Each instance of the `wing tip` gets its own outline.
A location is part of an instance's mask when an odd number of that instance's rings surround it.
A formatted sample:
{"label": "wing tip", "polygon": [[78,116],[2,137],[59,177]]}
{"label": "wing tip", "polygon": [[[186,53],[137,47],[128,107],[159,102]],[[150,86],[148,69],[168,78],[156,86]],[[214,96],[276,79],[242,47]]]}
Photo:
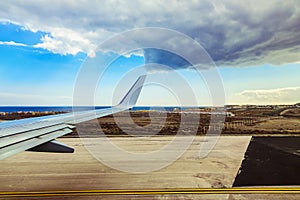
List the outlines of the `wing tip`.
{"label": "wing tip", "polygon": [[136,103],[140,94],[142,88],[146,78],[146,75],[141,75],[136,81],[133,85],[120,102],[117,106],[120,107],[124,107],[129,108],[133,107]]}

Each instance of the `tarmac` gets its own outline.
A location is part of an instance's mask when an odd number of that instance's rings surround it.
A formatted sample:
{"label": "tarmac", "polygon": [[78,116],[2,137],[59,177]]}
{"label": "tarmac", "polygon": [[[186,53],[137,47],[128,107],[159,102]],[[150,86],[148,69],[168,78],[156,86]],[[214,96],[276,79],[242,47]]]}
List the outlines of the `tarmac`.
{"label": "tarmac", "polygon": [[[119,171],[126,166],[134,166],[131,160],[121,159],[121,156],[107,149],[102,152],[103,154],[110,155],[115,159],[115,169],[112,168],[95,159],[86,149],[79,138],[62,138],[58,140],[75,148],[75,153],[71,154],[44,153],[34,152],[24,152],[8,158],[0,162],[0,178],[1,188],[0,197],[9,198],[36,199],[42,196],[53,199],[61,199],[61,192],[56,195],[52,191],[65,191],[70,195],[62,195],[64,198],[77,199],[156,199],[254,199],[281,199],[286,197],[289,199],[298,199],[299,195],[294,195],[288,194],[281,196],[261,194],[224,194],[220,190],[232,187],[234,181],[242,162],[246,150],[250,142],[251,136],[221,136],[211,152],[204,158],[199,158],[199,152],[200,146],[207,142],[203,136],[197,136],[189,148],[176,160],[171,164],[155,171],[144,173],[130,173]],[[135,137],[112,137],[108,139],[120,148],[132,153],[143,153],[160,150],[174,138],[171,136],[158,136],[147,139]],[[145,160],[145,166],[153,164],[153,160]],[[93,144],[94,138],[88,138],[90,144]],[[202,190],[203,188],[211,189],[211,192]],[[122,162],[117,162],[119,158]],[[173,193],[168,191],[178,191]],[[27,192],[36,192],[36,194],[32,193]]]}

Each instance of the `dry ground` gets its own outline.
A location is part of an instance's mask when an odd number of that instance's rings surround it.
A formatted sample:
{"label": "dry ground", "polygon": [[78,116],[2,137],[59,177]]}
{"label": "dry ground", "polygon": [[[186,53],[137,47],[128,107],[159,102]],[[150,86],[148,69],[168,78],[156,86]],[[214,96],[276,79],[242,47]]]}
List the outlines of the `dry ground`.
{"label": "dry ground", "polygon": [[256,129],[266,130],[281,131],[286,130],[287,132],[290,131],[300,132],[300,119],[298,118],[289,118],[281,117],[279,118],[269,119],[260,123],[256,124],[256,125],[251,127],[251,128]]}

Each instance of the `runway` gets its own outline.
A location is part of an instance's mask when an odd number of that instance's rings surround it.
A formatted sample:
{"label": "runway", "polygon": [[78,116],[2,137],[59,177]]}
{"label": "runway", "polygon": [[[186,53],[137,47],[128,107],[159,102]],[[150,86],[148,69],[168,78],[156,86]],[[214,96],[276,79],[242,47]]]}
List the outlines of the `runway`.
{"label": "runway", "polygon": [[[202,159],[198,158],[200,145],[205,142],[203,136],[197,136],[193,143],[185,153],[171,165],[156,171],[147,173],[127,173],[116,170],[106,166],[91,156],[89,152],[84,147],[79,138],[64,138],[59,140],[75,148],[75,154],[54,154],[48,153],[26,152],[21,153],[0,162],[0,169],[1,195],[6,195],[12,192],[10,197],[13,198],[20,196],[28,198],[44,196],[57,199],[61,196],[76,198],[91,197],[98,199],[110,199],[112,194],[114,199],[141,199],[137,197],[153,199],[175,199],[179,198],[208,199],[248,199],[246,195],[249,191],[244,189],[240,191],[234,190],[230,193],[231,188],[240,166],[249,143],[251,136],[221,136],[214,148],[206,158]],[[172,136],[163,136],[159,137],[154,137],[150,142],[142,139],[138,139],[123,137],[111,137],[111,141],[120,147],[132,152],[140,152],[159,149],[172,140]],[[297,193],[298,191],[288,189],[286,193]],[[265,195],[267,191],[260,191],[258,195],[262,193]],[[120,165],[125,165],[129,163],[120,162]],[[279,187],[278,192],[282,192]],[[56,190],[56,194],[52,193]]]}

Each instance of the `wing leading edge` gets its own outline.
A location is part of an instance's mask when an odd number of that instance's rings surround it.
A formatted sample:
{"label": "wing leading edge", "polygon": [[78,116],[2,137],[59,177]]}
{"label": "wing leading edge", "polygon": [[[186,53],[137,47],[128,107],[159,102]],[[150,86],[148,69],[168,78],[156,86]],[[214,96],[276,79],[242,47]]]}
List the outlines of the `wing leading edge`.
{"label": "wing leading edge", "polygon": [[139,77],[120,102],[119,104],[111,108],[77,112],[41,117],[31,118],[0,123],[0,160],[26,150],[44,152],[59,152],[70,153],[74,152],[74,149],[64,144],[58,142],[54,139],[72,132],[72,128],[75,128],[74,124],[87,121],[119,112],[132,108],[136,103],[144,83],[146,76],[144,75]]}

